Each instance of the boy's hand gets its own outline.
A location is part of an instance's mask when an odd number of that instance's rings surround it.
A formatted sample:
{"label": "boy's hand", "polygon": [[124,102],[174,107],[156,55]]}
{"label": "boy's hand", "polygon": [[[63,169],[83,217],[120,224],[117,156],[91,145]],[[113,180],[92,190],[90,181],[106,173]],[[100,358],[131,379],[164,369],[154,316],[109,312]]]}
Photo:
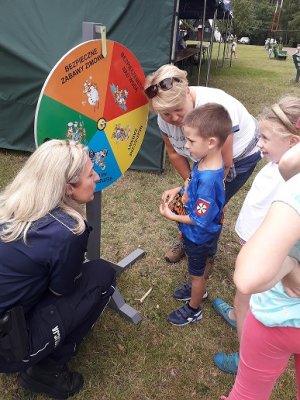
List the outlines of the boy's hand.
{"label": "boy's hand", "polygon": [[182,187],[175,187],[177,188],[170,189],[163,192],[162,197],[162,202],[165,203],[169,204],[175,197],[179,192],[181,188]]}
{"label": "boy's hand", "polygon": [[167,202],[163,202],[165,203],[160,204],[160,212],[161,216],[162,216],[168,219],[173,220],[174,220],[175,215],[170,209]]}

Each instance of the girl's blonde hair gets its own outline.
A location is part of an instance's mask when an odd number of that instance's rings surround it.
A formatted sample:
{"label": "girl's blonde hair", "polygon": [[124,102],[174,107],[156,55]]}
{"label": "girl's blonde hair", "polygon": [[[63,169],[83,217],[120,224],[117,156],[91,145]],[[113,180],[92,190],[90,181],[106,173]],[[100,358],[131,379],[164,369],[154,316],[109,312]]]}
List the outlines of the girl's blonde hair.
{"label": "girl's blonde hair", "polygon": [[149,100],[149,105],[151,110],[158,113],[168,110],[174,109],[181,106],[185,103],[188,91],[188,87],[187,72],[179,69],[175,65],[167,64],[162,66],[156,71],[146,77],[144,88],[147,89],[149,86],[157,84],[166,78],[176,78],[180,81],[173,81],[173,87],[170,89],[165,91],[159,88],[156,96]]}
{"label": "girl's blonde hair", "polygon": [[21,238],[26,242],[26,235],[32,223],[37,220],[46,215],[54,209],[58,207],[62,208],[64,212],[74,218],[76,224],[73,230],[75,234],[79,234],[83,232],[85,228],[85,214],[82,206],[66,195],[67,184],[74,184],[79,182],[80,175],[88,159],[87,148],[81,144],[73,141],[58,140],[54,139],[46,142],[39,147],[30,157],[14,179],[0,195],[0,241],[9,242]]}
{"label": "girl's blonde hair", "polygon": [[278,102],[274,104],[269,108],[267,108],[260,114],[259,118],[260,122],[269,121],[273,126],[273,131],[279,135],[283,136],[288,137],[292,135],[300,136],[300,98],[292,96],[286,96],[281,98]]}

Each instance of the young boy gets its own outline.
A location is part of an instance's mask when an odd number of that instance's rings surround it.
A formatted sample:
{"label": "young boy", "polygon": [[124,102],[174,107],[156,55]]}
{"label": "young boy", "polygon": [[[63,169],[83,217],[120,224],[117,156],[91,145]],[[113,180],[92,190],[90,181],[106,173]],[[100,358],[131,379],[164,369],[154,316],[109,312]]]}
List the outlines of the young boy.
{"label": "young boy", "polygon": [[184,248],[188,258],[188,271],[192,281],[180,286],[176,289],[173,295],[177,300],[190,301],[168,315],[168,321],[174,325],[182,326],[202,319],[201,301],[206,290],[205,267],[210,249],[221,229],[223,208],[225,200],[224,177],[225,172],[221,149],[232,129],[232,124],[228,113],[224,107],[215,103],[208,103],[191,111],[184,119],[184,133],[186,141],[185,147],[189,150],[193,158],[197,160],[190,176],[185,182],[183,187],[178,187],[165,191],[162,196],[162,203],[160,207],[160,212],[163,217],[177,222],[183,237]]}

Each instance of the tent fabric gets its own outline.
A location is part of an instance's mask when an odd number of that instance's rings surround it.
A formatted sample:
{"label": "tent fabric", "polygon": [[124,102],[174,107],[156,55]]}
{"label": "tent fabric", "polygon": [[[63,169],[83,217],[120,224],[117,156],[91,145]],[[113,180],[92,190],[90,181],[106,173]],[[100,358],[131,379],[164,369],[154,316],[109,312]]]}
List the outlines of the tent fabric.
{"label": "tent fabric", "polygon": [[231,0],[205,0],[190,0],[180,0],[179,7],[179,18],[184,19],[198,19],[202,18],[204,13],[205,8],[205,15],[206,19],[213,19],[216,9],[217,11],[217,18],[223,18],[224,14],[230,12],[230,6]]}
{"label": "tent fabric", "polygon": [[[82,21],[102,23],[107,29],[107,38],[118,42],[127,47],[138,59],[146,75],[152,72],[162,65],[170,62],[176,22],[178,16],[175,12],[179,1],[179,18],[198,18],[202,16],[204,0],[87,0],[38,0],[2,0],[0,18],[0,54],[1,58],[0,69],[0,148],[31,151],[35,150],[33,125],[37,101],[44,82],[57,61],[72,48],[82,42]],[[155,118],[151,114],[143,143],[138,155],[135,159],[132,168],[159,172],[163,171],[164,147]],[[219,3],[214,0],[206,0],[207,11],[206,18],[210,18],[211,13]]]}
{"label": "tent fabric", "polygon": [[[60,58],[72,48],[82,42],[82,22],[87,21],[101,23],[107,27],[107,38],[118,42],[127,47],[138,59],[146,75],[164,64],[169,62],[173,29],[174,0],[91,0],[87,1],[77,0],[28,0],[24,1],[14,0],[5,0],[1,2],[0,25],[0,54],[1,58],[0,69],[0,148],[31,151],[35,149],[33,128],[36,105],[42,87],[49,73]],[[161,172],[164,148],[156,122],[156,118],[152,117],[149,122],[144,141],[139,153],[132,166],[134,168]]]}

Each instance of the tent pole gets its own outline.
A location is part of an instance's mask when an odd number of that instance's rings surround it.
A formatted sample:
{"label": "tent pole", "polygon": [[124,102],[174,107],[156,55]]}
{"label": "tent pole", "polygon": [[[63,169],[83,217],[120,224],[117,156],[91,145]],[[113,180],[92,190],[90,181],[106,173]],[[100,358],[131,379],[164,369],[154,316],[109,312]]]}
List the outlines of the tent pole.
{"label": "tent pole", "polygon": [[[232,18],[230,18],[230,14],[228,12],[228,19],[229,23],[228,36],[230,35],[231,38],[232,35]],[[230,68],[231,66],[231,58],[233,57],[230,57]],[[229,45],[227,51],[228,53],[229,51]],[[230,52],[231,54],[231,51]]]}
{"label": "tent pole", "polygon": [[227,49],[228,42],[227,38],[228,40],[228,25],[229,13],[227,18],[226,25],[226,29],[225,34],[224,47],[223,52],[222,67],[224,66],[225,53]]}
{"label": "tent pole", "polygon": [[[233,26],[232,21],[232,17],[230,20],[230,31],[229,29],[230,33],[230,37],[232,34],[232,24]],[[230,51],[230,68],[232,65],[232,51]],[[229,19],[229,16],[228,17]]]}
{"label": "tent pole", "polygon": [[206,5],[207,1],[205,0],[204,1],[203,15],[202,22],[202,39],[200,45],[199,63],[198,68],[198,73],[197,86],[201,85],[200,84],[200,73],[201,69],[202,57],[203,44],[205,28],[206,12]]}
{"label": "tent pole", "polygon": [[[218,48],[218,52],[217,56],[216,65],[218,67],[219,62],[220,48],[222,40],[222,33],[220,33],[219,43]],[[224,25],[225,15],[225,11],[223,11],[222,28]]]}
{"label": "tent pole", "polygon": [[173,35],[172,39],[171,56],[171,64],[174,64],[175,62],[176,48],[176,43],[178,27],[179,13],[179,6],[180,0],[176,0],[175,17],[174,22]]}
{"label": "tent pole", "polygon": [[207,88],[208,84],[209,76],[211,64],[212,56],[213,45],[213,41],[215,29],[215,23],[217,15],[217,8],[214,13],[214,17],[213,19],[211,35],[210,42],[209,53],[207,71],[205,85]]}

